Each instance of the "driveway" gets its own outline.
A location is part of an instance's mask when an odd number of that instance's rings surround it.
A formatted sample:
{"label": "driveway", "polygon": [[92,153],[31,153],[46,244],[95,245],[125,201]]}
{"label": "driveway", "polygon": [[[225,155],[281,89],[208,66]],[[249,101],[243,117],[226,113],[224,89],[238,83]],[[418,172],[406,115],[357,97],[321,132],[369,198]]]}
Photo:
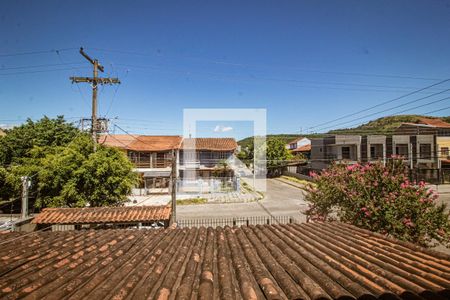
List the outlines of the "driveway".
{"label": "driveway", "polygon": [[269,216],[290,216],[295,218],[300,221],[306,221],[305,216],[300,213],[300,209],[304,208],[306,204],[301,190],[292,186],[273,179],[267,179],[267,191],[263,200],[257,202],[243,203],[214,204],[194,205],[189,205],[177,206],[177,219],[204,219],[227,218],[240,217]]}

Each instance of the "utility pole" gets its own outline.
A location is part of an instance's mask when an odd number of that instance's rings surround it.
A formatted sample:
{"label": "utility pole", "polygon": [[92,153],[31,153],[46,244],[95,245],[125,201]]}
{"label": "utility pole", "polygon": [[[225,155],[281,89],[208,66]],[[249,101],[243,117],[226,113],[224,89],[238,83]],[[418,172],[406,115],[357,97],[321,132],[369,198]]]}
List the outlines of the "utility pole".
{"label": "utility pole", "polygon": [[23,176],[21,177],[22,183],[22,201],[21,218],[24,219],[28,217],[28,204],[29,194],[30,180],[28,176]]}
{"label": "utility pole", "polygon": [[98,71],[104,72],[104,68],[97,59],[93,59],[87,55],[81,46],[79,53],[85,58],[93,65],[93,77],[70,77],[70,80],[72,80],[72,83],[90,83],[92,87],[92,114],[91,131],[92,137],[94,144],[94,151],[96,151],[97,138],[97,134],[99,130],[97,114],[97,93],[99,84],[120,84],[119,78],[104,78],[98,77]]}
{"label": "utility pole", "polygon": [[171,185],[171,197],[172,213],[171,224],[176,223],[176,198],[177,178],[177,169],[176,171],[177,163],[177,157],[176,150],[172,150],[171,172],[171,179],[170,183]]}

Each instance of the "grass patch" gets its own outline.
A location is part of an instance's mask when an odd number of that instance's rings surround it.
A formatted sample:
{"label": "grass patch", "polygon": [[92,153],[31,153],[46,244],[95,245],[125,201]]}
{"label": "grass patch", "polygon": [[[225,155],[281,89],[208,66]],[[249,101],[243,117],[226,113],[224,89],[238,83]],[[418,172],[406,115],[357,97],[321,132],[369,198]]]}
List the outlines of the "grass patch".
{"label": "grass patch", "polygon": [[308,180],[297,179],[299,178],[283,175],[280,178],[293,182],[297,183],[302,185],[304,187],[298,187],[301,189],[305,191],[307,186],[315,186],[317,185],[313,182],[307,181]]}
{"label": "grass patch", "polygon": [[298,179],[299,178],[283,175],[282,174],[281,178],[294,182],[305,185],[314,184],[311,182],[306,180]]}
{"label": "grass patch", "polygon": [[200,204],[204,204],[208,202],[206,198],[203,198],[199,197],[201,198],[196,198],[180,199],[176,201],[177,205],[191,205]]}

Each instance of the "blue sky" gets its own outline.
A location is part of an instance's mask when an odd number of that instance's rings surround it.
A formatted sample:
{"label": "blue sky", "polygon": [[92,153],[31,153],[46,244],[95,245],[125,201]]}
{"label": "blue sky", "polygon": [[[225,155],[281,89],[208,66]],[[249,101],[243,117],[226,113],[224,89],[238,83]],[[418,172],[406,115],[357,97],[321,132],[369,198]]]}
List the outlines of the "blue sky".
{"label": "blue sky", "polygon": [[[91,67],[76,51],[82,45],[90,55],[99,59],[105,67],[105,75],[120,77],[122,84],[118,88],[111,86],[100,88],[99,111],[128,131],[151,134],[181,134],[183,108],[267,108],[268,133],[298,133],[321,128],[309,128],[386,101],[450,77],[450,1],[244,1],[89,1],[4,1],[0,14],[0,124],[16,124],[28,117],[36,119],[44,115],[54,116],[62,114],[71,120],[90,115],[90,86],[71,84],[68,76],[91,76]],[[424,105],[439,98],[429,98],[401,108],[352,122],[352,118],[386,109],[450,87],[449,81],[434,88],[343,120],[348,122],[346,126],[354,125],[379,116],[391,114],[424,104],[408,113],[424,113],[450,106],[450,100]],[[250,134],[253,126],[244,122],[242,126],[219,121],[199,127],[202,135],[213,135],[216,125],[234,128],[219,134],[240,138]],[[450,115],[449,108],[432,115]],[[44,51],[36,54],[18,55],[24,52]]]}

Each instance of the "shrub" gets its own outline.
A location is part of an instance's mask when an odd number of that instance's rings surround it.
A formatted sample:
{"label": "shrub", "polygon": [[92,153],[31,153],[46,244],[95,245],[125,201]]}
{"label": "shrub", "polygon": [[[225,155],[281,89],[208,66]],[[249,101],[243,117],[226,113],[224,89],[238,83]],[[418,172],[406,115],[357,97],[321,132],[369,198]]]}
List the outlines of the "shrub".
{"label": "shrub", "polygon": [[336,219],[373,231],[392,236],[399,239],[416,243],[425,246],[432,246],[439,242],[449,246],[450,231],[449,214],[445,209],[445,205],[436,203],[438,195],[426,187],[425,182],[409,182],[406,167],[401,159],[392,159],[385,166],[380,162],[362,165],[358,164],[352,165],[334,164],[328,169],[323,171],[320,175],[312,173],[316,184],[309,186],[306,199],[311,203],[306,213],[310,219],[323,221]]}

